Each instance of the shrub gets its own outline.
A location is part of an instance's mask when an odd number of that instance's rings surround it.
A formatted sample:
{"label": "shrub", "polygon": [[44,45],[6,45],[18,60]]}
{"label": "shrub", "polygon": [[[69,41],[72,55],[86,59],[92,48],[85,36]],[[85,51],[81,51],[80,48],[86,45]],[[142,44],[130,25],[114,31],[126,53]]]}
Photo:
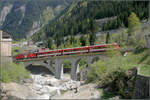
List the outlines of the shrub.
{"label": "shrub", "polygon": [[98,81],[102,76],[103,78],[103,74],[106,72],[106,68],[107,68],[104,62],[103,61],[99,61],[95,63],[90,66],[90,69],[87,75],[87,81],[89,82],[94,81]]}
{"label": "shrub", "polygon": [[107,52],[107,59],[103,61],[104,60],[99,60],[99,61],[95,63],[90,66],[90,69],[87,76],[87,82],[92,82],[90,81],[97,82],[99,87],[104,88],[109,88],[108,90],[120,95],[124,98],[131,98],[133,92],[135,79],[136,77],[136,68],[134,67],[138,67],[140,65],[144,64],[148,64],[148,62],[147,62],[149,58],[148,54],[148,50],[144,49],[143,50],[139,52],[139,50],[136,54],[134,53],[128,53],[127,56],[124,57],[116,53],[111,52]]}
{"label": "shrub", "polygon": [[2,82],[18,82],[22,80],[23,79],[31,77],[29,75],[31,74],[24,68],[23,63],[16,64],[14,63],[10,63],[8,64],[2,64],[1,73],[2,78]]}
{"label": "shrub", "polygon": [[148,76],[150,76],[150,65],[141,65],[140,72],[140,74]]}
{"label": "shrub", "polygon": [[79,63],[80,71],[80,72],[86,68],[87,67],[87,63],[85,59],[81,59]]}
{"label": "shrub", "polygon": [[71,68],[71,64],[69,60],[65,60],[64,63],[64,68]]}

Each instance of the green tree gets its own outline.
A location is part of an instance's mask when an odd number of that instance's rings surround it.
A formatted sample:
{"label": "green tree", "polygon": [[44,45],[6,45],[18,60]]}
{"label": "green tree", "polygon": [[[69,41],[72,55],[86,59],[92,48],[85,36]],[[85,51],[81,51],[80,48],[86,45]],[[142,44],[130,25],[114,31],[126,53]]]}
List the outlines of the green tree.
{"label": "green tree", "polygon": [[61,44],[60,48],[63,49],[65,48],[65,45],[63,44]]}
{"label": "green tree", "polygon": [[91,45],[90,44],[89,39],[90,39],[90,35],[89,33],[86,37],[85,44],[87,46]]}
{"label": "green tree", "polygon": [[65,42],[66,45],[64,46],[67,47],[67,48],[71,46],[71,36],[69,34]]}
{"label": "green tree", "polygon": [[75,47],[80,47],[81,45],[80,38],[75,38],[74,48]]}
{"label": "green tree", "polygon": [[54,50],[57,48],[56,44],[53,43],[51,49]]}
{"label": "green tree", "polygon": [[106,43],[107,45],[110,41],[110,33],[108,32],[106,36]]}
{"label": "green tree", "polygon": [[80,38],[81,46],[85,46],[86,44],[85,36],[83,34]]}
{"label": "green tree", "polygon": [[133,11],[128,18],[128,27],[129,35],[131,35],[134,31],[138,29],[140,25],[140,20],[139,19]]}
{"label": "green tree", "polygon": [[132,12],[128,18],[128,34],[127,41],[128,47],[130,45],[134,45],[134,47],[137,43],[136,42],[136,34],[137,32],[140,28],[140,21],[138,17],[137,17],[135,13]]}
{"label": "green tree", "polygon": [[52,49],[53,41],[54,40],[50,37],[47,42],[46,47],[50,48],[51,49]]}
{"label": "green tree", "polygon": [[90,39],[89,42],[90,40],[90,45],[94,45],[94,44],[96,40],[96,33],[94,32],[95,33],[90,33]]}

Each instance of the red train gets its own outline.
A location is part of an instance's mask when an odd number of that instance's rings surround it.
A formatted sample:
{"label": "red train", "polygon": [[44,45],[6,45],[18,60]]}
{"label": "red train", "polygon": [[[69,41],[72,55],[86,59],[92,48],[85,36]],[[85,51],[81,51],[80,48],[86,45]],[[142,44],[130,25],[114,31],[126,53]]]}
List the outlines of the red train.
{"label": "red train", "polygon": [[79,54],[83,53],[98,52],[104,52],[110,50],[120,50],[120,48],[118,44],[116,43],[112,44],[104,44],[100,45],[88,46],[73,48],[62,49],[54,50],[44,51],[38,50],[35,52],[24,54],[20,54],[15,56],[15,59],[18,60],[29,59],[34,58],[38,58],[51,56],[51,57],[55,56],[68,55]]}

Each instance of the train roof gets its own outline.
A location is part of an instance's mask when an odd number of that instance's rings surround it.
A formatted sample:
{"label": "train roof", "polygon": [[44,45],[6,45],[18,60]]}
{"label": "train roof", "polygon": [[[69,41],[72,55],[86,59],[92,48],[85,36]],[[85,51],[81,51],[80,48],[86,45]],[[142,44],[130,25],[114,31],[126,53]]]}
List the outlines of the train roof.
{"label": "train roof", "polygon": [[53,51],[60,50],[73,49],[78,48],[91,47],[97,46],[108,45],[117,45],[117,43],[112,43],[114,44],[101,44],[89,46],[84,46],[80,47],[68,48],[62,49],[50,50],[48,51]]}

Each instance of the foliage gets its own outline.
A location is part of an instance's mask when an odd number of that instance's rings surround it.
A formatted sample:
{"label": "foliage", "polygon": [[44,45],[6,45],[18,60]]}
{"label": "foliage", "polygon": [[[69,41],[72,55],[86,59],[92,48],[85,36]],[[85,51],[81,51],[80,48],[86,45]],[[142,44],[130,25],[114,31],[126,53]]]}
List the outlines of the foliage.
{"label": "foliage", "polygon": [[130,34],[136,30],[137,30],[138,27],[139,29],[140,24],[140,20],[139,19],[136,15],[135,13],[131,12],[130,16],[128,18],[128,29]]}
{"label": "foliage", "polygon": [[64,66],[62,67],[67,68],[71,68],[71,64],[69,60],[65,60],[64,62]]}
{"label": "foliage", "polygon": [[[136,70],[133,68],[144,64],[145,66],[145,64],[149,66],[150,65],[148,61],[150,58],[148,55],[148,50],[146,49],[142,49],[137,51],[132,53],[128,53],[126,57],[117,54],[117,55],[113,53],[113,56],[112,53],[108,52],[107,55],[108,58],[105,60],[100,60],[97,62],[91,65],[90,69],[87,76],[87,82],[89,82],[93,81],[98,83],[100,87],[105,88],[107,87],[110,90],[108,91],[112,91],[117,94],[122,96],[124,98],[131,98],[133,91],[135,79],[136,74]],[[148,69],[148,67],[144,69],[144,73],[147,75],[146,69],[147,71]],[[131,75],[129,72],[130,70],[132,73]]]}
{"label": "foliage", "polygon": [[106,44],[110,43],[110,33],[108,32],[106,36]]}
{"label": "foliage", "polygon": [[[144,35],[145,32],[149,30],[149,29],[145,27],[143,29],[141,25],[140,27],[140,22],[138,17],[137,17],[135,13],[131,13],[131,14],[128,19],[129,19],[129,23],[128,27],[129,26],[128,30],[126,29],[125,29],[119,33],[112,34],[108,35],[108,34],[105,36],[106,40],[106,42],[111,41],[108,43],[113,43],[115,42],[119,44],[121,48],[131,48],[136,49],[141,48],[145,48],[146,43]],[[109,40],[108,38],[109,36]]]}
{"label": "foliage", "polygon": [[150,76],[150,65],[141,65],[140,70],[140,74],[147,76]]}
{"label": "foliage", "polygon": [[85,59],[81,59],[79,63],[80,71],[80,72],[86,68],[87,67],[87,63]]}
{"label": "foliage", "polygon": [[[109,43],[118,43],[120,46],[120,48],[127,48],[127,38],[128,34],[126,30],[123,30],[123,31],[119,33],[111,34],[109,36],[109,40],[108,38]],[[107,41],[107,36],[105,37],[106,39]]]}
{"label": "foliage", "polygon": [[2,82],[19,82],[23,79],[28,78],[30,78],[29,74],[30,74],[24,67],[23,63],[16,64],[14,63],[5,64],[7,63],[3,64],[2,65],[1,70]]}
{"label": "foliage", "polygon": [[54,42],[53,43],[53,39],[50,37],[47,42],[46,45],[46,47],[50,48],[51,50],[55,50],[57,48]]}
{"label": "foliage", "polygon": [[23,49],[20,47],[13,47],[12,50],[12,56],[14,56],[18,54],[22,53]]}
{"label": "foliage", "polygon": [[[112,5],[111,10],[114,10],[114,12],[111,13],[118,13],[114,15],[117,15],[117,19],[116,19],[109,21],[103,25],[102,30],[106,30],[115,29],[121,27],[128,27],[128,18],[131,13],[133,14],[133,12],[141,19],[147,19],[148,21],[148,11],[147,6],[149,6],[144,4],[147,2],[129,2],[123,1],[125,2],[118,2],[114,5],[116,6],[114,8]],[[120,4],[118,3],[123,3],[118,6],[117,7],[117,3]],[[116,9],[118,11],[115,11]]]}
{"label": "foliage", "polygon": [[[90,46],[88,45],[92,44],[90,45],[95,44],[96,40],[96,38],[93,38],[93,40],[91,39],[92,42],[90,44],[90,34],[86,35],[85,36],[83,35],[82,35],[76,38],[72,36],[68,35],[65,40],[61,40],[63,41],[59,40],[60,41],[62,42],[58,42],[62,44],[58,46],[51,37],[50,37],[46,43],[46,47],[47,47],[53,50],[55,47],[55,49],[58,48],[64,49],[65,48],[70,48],[84,46]],[[93,37],[92,34],[91,36]]]}
{"label": "foliage", "polygon": [[102,94],[101,98],[104,99],[108,99],[112,98],[116,96],[117,95],[112,92],[106,91],[102,89],[98,89],[98,91]]}
{"label": "foliage", "polygon": [[88,81],[98,81],[100,77],[103,77],[101,75],[106,72],[106,68],[107,68],[104,62],[103,61],[99,61],[95,63],[90,66],[90,69],[87,76],[88,77]]}
{"label": "foliage", "polygon": [[[131,12],[135,12],[138,16],[141,19],[139,20],[148,18],[148,15],[147,2],[131,1],[132,2],[124,1],[120,1],[116,2],[110,1],[109,2],[105,1],[75,1],[67,8],[66,8],[64,13],[63,13],[58,17],[50,23],[41,29],[40,32],[36,33],[33,37],[33,40],[39,41],[43,40],[48,41],[47,37],[51,37],[54,40],[57,47],[62,46],[62,48],[65,43],[62,41],[64,41],[64,37],[69,35],[72,37],[73,37],[78,34],[84,34],[82,35],[88,34],[90,35],[89,39],[90,45],[93,45],[96,41],[96,33],[98,30],[98,25],[95,20],[95,19],[99,19],[108,17],[112,17],[116,16],[118,17],[114,20],[103,25],[105,28],[105,26],[107,27],[103,30],[111,29],[115,29],[119,27],[128,27],[128,16],[129,16]],[[82,46],[85,45],[84,40],[83,41],[81,44]],[[40,37],[41,34],[45,34],[44,37]],[[87,45],[89,45],[88,40],[86,40]],[[143,11],[144,12],[139,12],[142,11],[138,9],[142,9]],[[71,44],[73,47],[72,41]]]}

